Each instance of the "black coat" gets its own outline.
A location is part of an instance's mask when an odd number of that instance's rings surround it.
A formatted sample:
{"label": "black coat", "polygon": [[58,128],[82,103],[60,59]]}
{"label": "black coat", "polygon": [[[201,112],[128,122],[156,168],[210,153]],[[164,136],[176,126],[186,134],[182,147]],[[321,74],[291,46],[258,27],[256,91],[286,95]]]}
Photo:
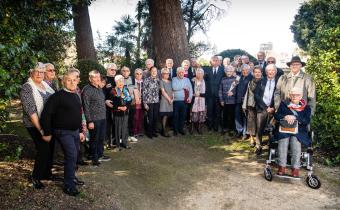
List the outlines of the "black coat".
{"label": "black coat", "polygon": [[253,76],[249,73],[247,77],[241,76],[241,77],[238,84],[236,88],[236,103],[243,103],[244,97],[247,90],[248,84],[253,78]]}
{"label": "black coat", "polygon": [[[263,77],[260,82],[259,81],[254,91],[254,95],[256,107],[256,109],[259,113],[260,112],[267,109],[267,105],[264,103],[263,98],[264,93],[267,82],[268,81],[266,77]],[[274,107],[274,92],[276,91],[273,91],[273,93],[270,105],[269,107]],[[276,85],[278,80],[275,77],[275,85],[274,90],[276,89]]]}
{"label": "black coat", "polygon": [[205,69],[205,73],[204,78],[206,85],[206,96],[208,97],[215,98],[219,98],[219,86],[221,81],[225,74],[223,68],[224,67],[219,66],[216,74],[214,76],[213,72],[213,68],[211,67],[210,67],[207,69]]}

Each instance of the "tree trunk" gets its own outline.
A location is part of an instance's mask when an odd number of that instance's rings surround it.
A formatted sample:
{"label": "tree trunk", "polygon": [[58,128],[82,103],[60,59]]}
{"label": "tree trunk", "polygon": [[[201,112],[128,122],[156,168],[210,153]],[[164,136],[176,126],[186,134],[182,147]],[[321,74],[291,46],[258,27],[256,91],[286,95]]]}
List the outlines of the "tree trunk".
{"label": "tree trunk", "polygon": [[155,56],[156,66],[164,66],[166,58],[173,58],[175,66],[180,66],[181,62],[185,59],[189,59],[189,52],[185,26],[184,23],[182,12],[179,0],[150,0],[150,13],[152,25],[152,29],[153,47]]}
{"label": "tree trunk", "polygon": [[81,59],[88,59],[92,60],[97,61],[97,57],[94,45],[92,31],[89,14],[88,7],[89,6],[81,1],[77,1],[77,3],[72,5],[73,18],[74,24],[74,29],[76,33],[76,44],[77,56],[78,60]]}

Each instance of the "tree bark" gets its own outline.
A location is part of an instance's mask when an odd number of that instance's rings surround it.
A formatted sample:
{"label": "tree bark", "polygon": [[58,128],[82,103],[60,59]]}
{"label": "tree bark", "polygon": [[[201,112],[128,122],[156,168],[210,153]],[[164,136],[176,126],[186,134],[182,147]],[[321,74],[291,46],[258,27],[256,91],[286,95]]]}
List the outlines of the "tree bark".
{"label": "tree bark", "polygon": [[186,33],[180,2],[179,0],[150,0],[150,13],[152,25],[152,29],[153,47],[155,56],[156,66],[164,66],[166,58],[173,58],[175,66],[180,66],[181,62],[185,59],[189,59],[189,51]]}
{"label": "tree bark", "polygon": [[80,59],[88,59],[92,60],[97,61],[97,57],[95,49],[94,44],[91,25],[90,20],[88,6],[87,4],[82,2],[83,1],[77,1],[77,3],[72,5],[73,18],[74,24],[74,29],[76,33],[76,48],[78,61]]}

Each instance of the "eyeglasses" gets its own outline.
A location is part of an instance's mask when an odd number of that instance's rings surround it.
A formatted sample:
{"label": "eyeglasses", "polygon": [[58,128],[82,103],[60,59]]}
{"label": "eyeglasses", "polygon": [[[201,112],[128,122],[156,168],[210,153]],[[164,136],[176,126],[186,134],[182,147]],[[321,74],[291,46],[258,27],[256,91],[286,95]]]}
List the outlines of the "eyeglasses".
{"label": "eyeglasses", "polygon": [[48,72],[55,72],[55,69],[47,69],[49,70],[45,70]]}
{"label": "eyeglasses", "polygon": [[135,73],[135,75],[142,75],[142,73]]}
{"label": "eyeglasses", "polygon": [[267,63],[275,63],[275,61],[267,61]]}
{"label": "eyeglasses", "polygon": [[40,74],[44,74],[46,72],[44,71],[35,71],[32,73]]}
{"label": "eyeglasses", "polygon": [[116,71],[116,69],[107,69],[111,71]]}

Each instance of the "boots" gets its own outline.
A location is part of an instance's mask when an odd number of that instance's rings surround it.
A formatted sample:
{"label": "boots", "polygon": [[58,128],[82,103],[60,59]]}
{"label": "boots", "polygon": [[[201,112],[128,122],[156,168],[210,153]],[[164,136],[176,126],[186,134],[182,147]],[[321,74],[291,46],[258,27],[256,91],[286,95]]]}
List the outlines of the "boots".
{"label": "boots", "polygon": [[292,168],[292,177],[299,177],[299,169],[297,168]]}
{"label": "boots", "polygon": [[279,166],[279,169],[277,174],[283,176],[281,175],[285,175],[286,168],[281,166]]}

